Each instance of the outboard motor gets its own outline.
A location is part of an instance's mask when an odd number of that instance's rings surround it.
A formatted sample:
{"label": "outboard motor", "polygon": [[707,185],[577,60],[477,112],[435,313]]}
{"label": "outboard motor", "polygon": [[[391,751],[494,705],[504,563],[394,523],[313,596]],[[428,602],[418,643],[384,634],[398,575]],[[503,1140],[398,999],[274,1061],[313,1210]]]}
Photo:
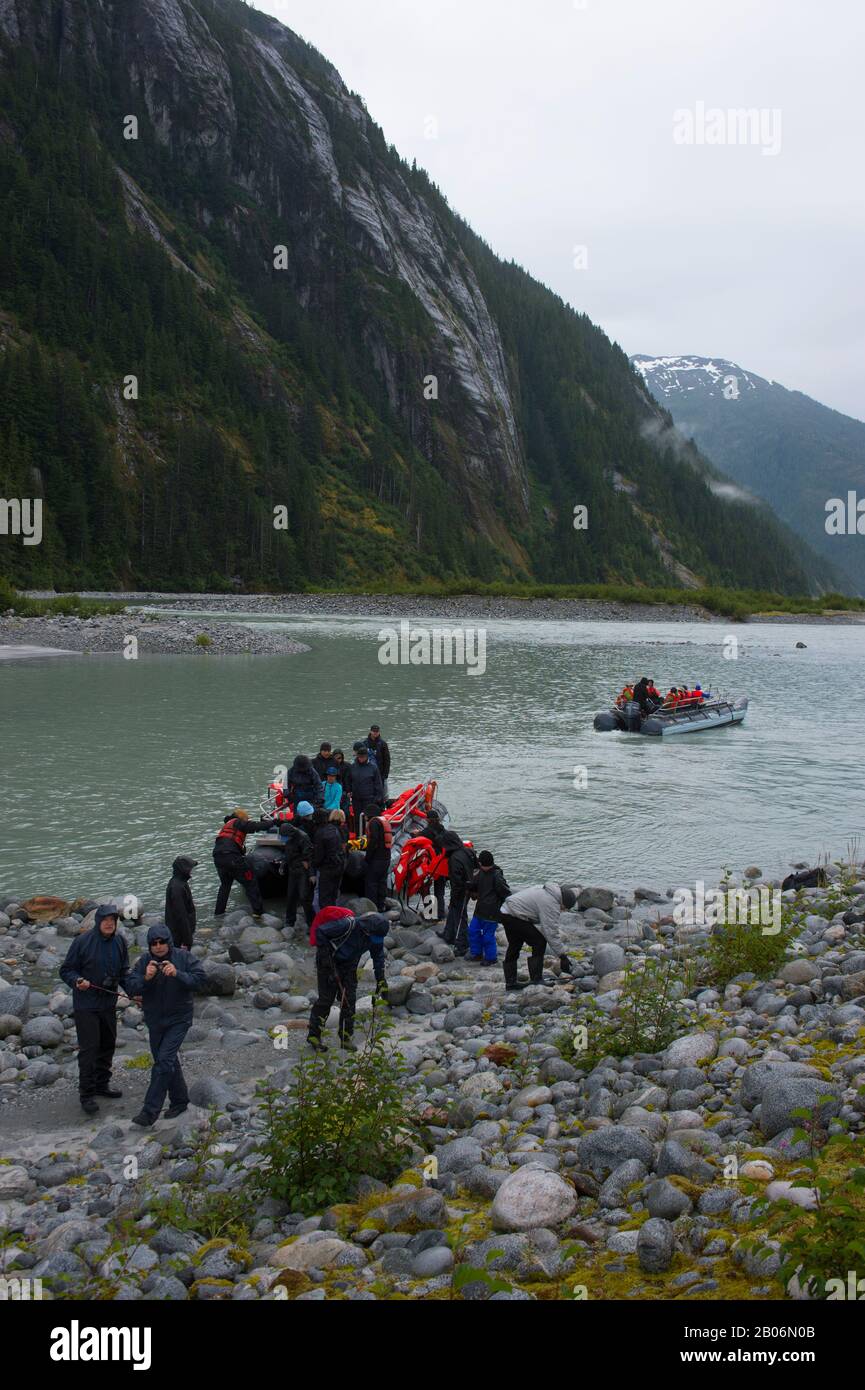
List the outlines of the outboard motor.
{"label": "outboard motor", "polygon": [[600,712],[595,716],[594,723],[594,729],[598,732],[606,732],[621,731],[624,727],[623,718],[620,711],[615,711],[609,710]]}
{"label": "outboard motor", "polygon": [[639,733],[641,729],[642,719],[642,713],[639,703],[635,701],[630,701],[626,704],[624,712],[625,726],[627,732],[634,733]]}

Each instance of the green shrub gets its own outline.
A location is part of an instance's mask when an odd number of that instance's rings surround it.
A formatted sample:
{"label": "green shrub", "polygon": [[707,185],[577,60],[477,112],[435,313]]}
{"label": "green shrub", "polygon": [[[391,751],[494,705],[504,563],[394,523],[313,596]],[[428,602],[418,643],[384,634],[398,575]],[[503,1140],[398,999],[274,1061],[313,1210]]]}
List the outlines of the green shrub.
{"label": "green shrub", "polygon": [[776,935],[765,935],[761,923],[749,924],[730,924],[717,928],[709,940],[706,950],[705,972],[709,983],[723,988],[738,975],[750,973],[762,980],[775,975],[788,959],[788,948],[796,936],[788,922]]}
{"label": "green shrub", "polygon": [[[782,1262],[776,1277],[785,1287],[794,1276],[813,1299],[823,1300],[849,1297],[846,1291],[848,1271],[857,1271],[857,1279],[865,1276],[865,1169],[862,1165],[861,1143],[846,1134],[829,1139],[820,1153],[812,1152],[821,1136],[815,1134],[820,1120],[816,1118],[795,1133],[798,1139],[811,1139],[812,1156],[799,1166],[797,1185],[813,1188],[817,1195],[817,1209],[809,1212],[789,1202],[773,1203],[758,1201],[752,1210],[752,1219],[761,1226],[761,1239],[776,1237],[780,1242]],[[757,1251],[763,1247],[759,1237],[750,1243]],[[840,1292],[832,1280],[841,1280],[845,1287]],[[819,1114],[819,1102],[814,1115]]]}
{"label": "green shrub", "polygon": [[195,644],[200,648],[206,650],[212,647],[213,643],[212,639],[207,633],[199,633],[195,639]]}
{"label": "green shrub", "polygon": [[560,1035],[556,1044],[563,1057],[575,1066],[590,1070],[605,1056],[627,1057],[640,1053],[656,1053],[663,1050],[684,1031],[685,1019],[679,1000],[688,983],[686,970],[682,961],[670,956],[659,959],[648,958],[639,966],[628,967],[615,1012],[611,1017],[591,999],[573,1031]]}
{"label": "green shrub", "polygon": [[358,1176],[365,1175],[391,1182],[404,1169],[407,1145],[421,1132],[408,1106],[404,1082],[405,1065],[400,1055],[385,1049],[392,1026],[385,1009],[375,1007],[357,1053],[304,1053],[289,1085],[284,1091],[263,1083],[259,1088],[265,1119],[265,1138],[259,1147],[267,1162],[254,1176],[261,1194],[287,1201],[292,1209],[311,1213],[348,1200],[353,1194]]}

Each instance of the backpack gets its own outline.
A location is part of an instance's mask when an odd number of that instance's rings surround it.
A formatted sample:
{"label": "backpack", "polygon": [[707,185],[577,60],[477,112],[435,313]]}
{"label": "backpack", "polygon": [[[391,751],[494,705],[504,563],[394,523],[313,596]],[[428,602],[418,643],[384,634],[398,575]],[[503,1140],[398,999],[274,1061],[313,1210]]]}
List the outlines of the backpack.
{"label": "backpack", "polygon": [[815,868],[790,875],[782,882],[782,891],[804,888],[826,887],[828,879],[825,870],[821,868]]}

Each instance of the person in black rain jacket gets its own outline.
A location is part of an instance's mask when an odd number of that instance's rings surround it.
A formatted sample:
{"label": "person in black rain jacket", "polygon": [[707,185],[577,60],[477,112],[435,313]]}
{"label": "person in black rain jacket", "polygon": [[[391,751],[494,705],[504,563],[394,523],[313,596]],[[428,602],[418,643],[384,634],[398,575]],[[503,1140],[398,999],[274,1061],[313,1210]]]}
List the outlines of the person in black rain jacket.
{"label": "person in black rain jacket", "polygon": [[473,875],[479,864],[472,848],[466,845],[455,831],[447,830],[443,836],[442,846],[448,858],[450,890],[450,900],[447,919],[442,939],[453,947],[455,954],[459,957],[465,956],[468,948],[468,933],[467,912],[468,890]]}
{"label": "person in black rain jacket", "polygon": [[207,981],[202,964],[187,951],[173,946],[168,926],[156,923],[149,928],[147,936],[148,951],[140,957],[129,977],[129,991],[136,999],[140,998],[153,1058],[150,1081],[140,1113],[134,1118],[133,1124],[149,1128],[159,1117],[167,1094],[169,1101],[168,1118],[175,1118],[188,1107],[189,1097],[178,1054],[193,1020],[193,994],[205,990]]}
{"label": "person in black rain jacket", "polygon": [[355,760],[348,770],[346,785],[351,797],[355,833],[359,832],[360,818],[369,804],[374,803],[381,805],[385,802],[382,778],[376,763],[370,757],[369,750],[365,743],[356,743],[355,748]]}
{"label": "person in black rain jacket", "polygon": [[196,909],[190,887],[191,874],[198,862],[186,856],[181,856],[175,859],[173,866],[173,875],[167,886],[165,904],[165,921],[171,932],[174,946],[192,948],[196,924]]}
{"label": "person in black rain jacket", "polygon": [[[329,907],[335,906],[339,895],[340,884],[346,863],[347,853],[340,827],[342,812],[336,811],[316,829],[314,840],[312,863],[318,874],[318,897],[320,910]],[[338,821],[333,820],[333,816],[339,817]]]}
{"label": "person in black rain jacket", "polygon": [[285,786],[287,802],[296,809],[300,802],[308,802],[315,809],[323,805],[324,795],[322,780],[309,757],[305,755],[298,755],[288,773]]}
{"label": "person in black rain jacket", "polygon": [[94,1115],[99,1109],[95,1097],[119,1098],[123,1092],[111,1088],[111,1073],[116,1045],[118,989],[128,993],[129,957],[126,940],[117,932],[118,910],[114,905],[103,905],[96,909],[94,927],[74,939],[60,968],[60,977],[72,988],[74,1017],[78,1042],[79,1092],[82,1107],[87,1114]]}

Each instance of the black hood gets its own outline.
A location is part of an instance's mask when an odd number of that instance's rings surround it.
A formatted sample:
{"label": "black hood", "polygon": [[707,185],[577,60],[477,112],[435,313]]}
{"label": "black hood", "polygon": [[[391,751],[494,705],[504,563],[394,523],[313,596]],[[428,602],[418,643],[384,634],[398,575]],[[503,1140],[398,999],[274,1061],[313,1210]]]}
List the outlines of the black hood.
{"label": "black hood", "polygon": [[464,848],[464,842],[457,832],[450,830],[445,832],[442,841],[442,846],[446,854],[450,854],[459,849]]}
{"label": "black hood", "polygon": [[187,880],[191,877],[192,870],[197,866],[197,861],[185,856],[181,856],[176,858],[173,864],[173,873]]}

